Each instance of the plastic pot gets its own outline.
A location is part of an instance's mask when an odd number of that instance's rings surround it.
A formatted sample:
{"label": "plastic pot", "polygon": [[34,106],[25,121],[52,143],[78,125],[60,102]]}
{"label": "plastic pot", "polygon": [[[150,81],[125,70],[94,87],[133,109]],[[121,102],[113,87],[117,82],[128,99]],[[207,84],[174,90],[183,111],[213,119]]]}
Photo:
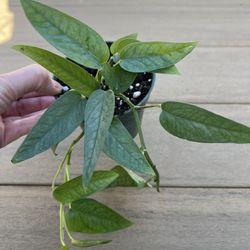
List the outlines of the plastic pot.
{"label": "plastic pot", "polygon": [[[128,110],[122,115],[117,116],[126,128],[133,138],[137,135],[138,132],[136,124],[133,113],[131,110]],[[152,73],[152,81],[151,86],[148,92],[141,102],[138,103],[137,106],[141,106],[145,105],[148,101],[153,88],[155,83],[155,75],[156,74]],[[137,110],[140,121],[142,121],[142,119],[144,111],[143,109],[138,109],[140,110]]]}

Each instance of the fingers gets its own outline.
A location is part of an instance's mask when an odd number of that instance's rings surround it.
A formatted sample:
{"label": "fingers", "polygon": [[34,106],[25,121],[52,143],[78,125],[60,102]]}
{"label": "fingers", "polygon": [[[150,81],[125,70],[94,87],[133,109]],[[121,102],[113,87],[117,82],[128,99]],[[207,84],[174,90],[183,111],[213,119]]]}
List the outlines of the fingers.
{"label": "fingers", "polygon": [[62,88],[60,84],[50,78],[48,73],[45,69],[38,65],[33,64],[15,71],[7,74],[0,75],[0,112],[3,113],[6,109],[12,102],[17,100],[22,97],[32,92],[39,96],[44,95],[54,95],[59,94]]}
{"label": "fingers", "polygon": [[4,127],[4,137],[0,139],[2,140],[0,146],[2,147],[19,138],[22,136],[27,134],[37,122],[45,111],[46,110],[42,110],[42,111],[37,112],[24,117],[17,117],[15,118],[13,117],[9,119],[3,119]]}
{"label": "fingers", "polygon": [[2,115],[3,117],[14,116],[24,116],[28,114],[36,112],[40,110],[42,110],[49,107],[55,100],[56,99],[52,96],[40,96],[42,97],[37,97],[21,99],[18,101],[13,102],[6,112],[5,111]]}

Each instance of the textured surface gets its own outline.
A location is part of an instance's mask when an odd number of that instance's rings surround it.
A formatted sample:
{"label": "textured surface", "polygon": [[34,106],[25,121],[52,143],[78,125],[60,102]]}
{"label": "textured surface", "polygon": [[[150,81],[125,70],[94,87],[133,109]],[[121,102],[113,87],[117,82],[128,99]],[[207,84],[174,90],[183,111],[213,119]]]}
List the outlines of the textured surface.
{"label": "textured surface", "polygon": [[[162,188],[161,193],[157,194],[152,190],[134,190],[130,189],[105,192],[96,196],[98,200],[108,205],[129,219],[134,221],[134,225],[124,231],[98,236],[104,239],[115,239],[111,244],[96,247],[92,249],[118,250],[149,250],[153,249],[162,250],[188,250],[192,249],[199,250],[224,250],[247,249],[249,245],[250,203],[249,190],[241,189],[216,189]],[[46,187],[0,187],[1,203],[0,207],[1,211],[0,217],[1,227],[0,237],[1,241],[0,249],[41,250],[47,249],[52,250],[58,248],[57,231],[58,226],[57,211],[57,206],[50,196],[50,189]],[[86,236],[86,240],[92,238]]]}
{"label": "textured surface", "polygon": [[[160,126],[158,122],[160,111],[154,109],[145,111],[143,125],[149,150],[162,176],[160,195],[152,190],[113,190],[97,196],[98,200],[108,205],[135,223],[131,228],[111,235],[114,241],[111,245],[100,246],[92,249],[127,250],[147,250],[151,249],[162,250],[225,250],[248,249],[250,245],[249,233],[250,229],[250,164],[250,145],[216,144],[208,144],[192,143],[178,139],[166,133]],[[97,30],[105,39],[110,40],[135,32],[139,32],[139,39],[147,40],[186,41],[199,41],[198,47],[182,62],[177,64],[182,76],[159,75],[149,102],[156,103],[166,101],[186,101],[197,104],[201,107],[244,123],[250,125],[250,56],[250,35],[249,31],[250,15],[250,0],[178,0],[143,0],[129,1],[97,0],[90,1],[78,0],[44,0],[43,3],[48,3],[79,18]],[[79,135],[80,129],[58,147],[59,156],[55,159],[49,151],[14,167],[10,164],[10,160],[23,139],[18,140],[0,151],[0,195],[1,199],[0,210],[0,250],[41,250],[58,248],[58,220],[54,218],[58,215],[57,204],[52,200],[49,185],[59,162],[71,139]],[[33,62],[22,55],[10,49],[11,44],[29,44],[53,50],[36,32],[26,20],[20,6],[19,1],[10,0],[11,9],[15,14],[15,27],[13,40],[0,46],[0,74]],[[82,156],[82,145],[78,145],[73,155],[73,175],[81,174]],[[98,169],[114,167],[113,162],[102,156],[98,163]],[[109,240],[109,235],[102,237]]]}

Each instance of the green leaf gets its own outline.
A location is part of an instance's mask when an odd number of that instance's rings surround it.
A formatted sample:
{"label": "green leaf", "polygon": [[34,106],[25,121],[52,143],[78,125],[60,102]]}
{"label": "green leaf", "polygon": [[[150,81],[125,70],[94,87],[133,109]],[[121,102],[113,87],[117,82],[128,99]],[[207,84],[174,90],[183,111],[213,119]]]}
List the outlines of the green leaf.
{"label": "green leaf", "polygon": [[223,117],[219,115],[213,113],[201,108],[188,104],[176,102],[166,102],[162,104],[162,112],[160,116],[160,122],[163,128],[173,135],[187,140],[199,142],[212,143],[250,143],[250,128],[246,126]]}
{"label": "green leaf", "polygon": [[98,233],[106,233],[111,232],[129,227],[132,223],[114,211],[103,204],[92,199],[82,199],[75,201],[71,204],[71,208],[65,214],[65,219],[68,229],[72,232],[77,232],[93,234]]}
{"label": "green leaf", "polygon": [[22,45],[13,46],[14,49],[24,54],[32,59],[44,67],[65,83],[71,87],[71,88],[76,90],[83,95],[88,96],[95,90],[99,88],[99,84],[92,75],[82,68],[74,63],[49,51],[34,47]]}
{"label": "green leaf", "polygon": [[119,164],[127,168],[140,173],[148,175],[153,175],[154,173],[151,167],[138,147],[131,136],[118,118],[114,118],[107,134],[103,150],[105,154],[107,154],[110,158],[114,160]]}
{"label": "green leaf", "polygon": [[170,74],[173,74],[180,75],[180,73],[176,66],[171,66],[169,67],[160,69],[152,71],[154,73]]}
{"label": "green leaf", "polygon": [[70,250],[68,246],[63,246],[58,250]]}
{"label": "green leaf", "polygon": [[133,43],[128,45],[122,49],[119,53],[120,61],[120,66],[124,69],[131,72],[148,72],[172,66],[178,62],[191,52],[197,44],[196,42],[180,43],[158,42],[139,42]]}
{"label": "green leaf", "polygon": [[104,77],[105,81],[105,83],[116,93],[122,93],[128,89],[135,79],[137,75],[137,74],[126,71],[123,69],[118,65],[114,67],[108,64],[106,64],[103,66],[102,73]]}
{"label": "green leaf", "polygon": [[99,69],[103,63],[107,62],[110,56],[108,47],[106,43],[99,34],[87,25],[72,17],[53,8],[35,1],[29,0],[21,0],[23,8],[27,17],[35,29],[53,46],[69,58],[78,63],[87,66],[87,67]]}
{"label": "green leaf", "polygon": [[106,244],[112,242],[112,240],[74,240],[76,239],[72,240],[72,242],[71,242],[73,246],[80,247],[82,248],[94,246],[102,244]]}
{"label": "green leaf", "polygon": [[81,198],[86,197],[92,194],[102,190],[109,186],[115,179],[119,176],[118,173],[111,171],[94,171],[93,175],[87,188],[85,190],[83,187],[82,180],[82,176],[79,176],[59,186],[53,191],[53,195],[56,200],[64,204],[69,203],[70,203]]}
{"label": "green leaf", "polygon": [[84,158],[83,179],[83,183],[84,187],[87,187],[93,172],[96,165],[96,162],[102,150],[104,143],[106,135],[111,124],[114,112],[115,100],[114,93],[110,90],[106,91],[100,90],[96,90],[90,97],[87,102],[85,111],[84,128],[85,133],[84,148]]}
{"label": "green leaf", "polygon": [[134,33],[129,35],[128,35],[121,38],[112,43],[111,48],[110,46],[110,50],[113,55],[123,48],[124,47],[129,44],[134,42],[138,42],[138,40],[136,40],[138,35],[138,33]]}
{"label": "green leaf", "polygon": [[28,135],[13,157],[12,162],[15,163],[28,159],[48,149],[55,144],[59,143],[61,141],[74,131],[79,125],[83,121],[86,102],[86,99],[84,98],[78,93],[74,91],[69,91],[55,101],[43,115]]}
{"label": "green leaf", "polygon": [[121,166],[116,166],[110,171],[112,171],[118,174],[119,176],[111,183],[109,187],[137,187],[141,188],[147,186],[146,183],[146,181],[141,177],[136,174],[132,171]]}

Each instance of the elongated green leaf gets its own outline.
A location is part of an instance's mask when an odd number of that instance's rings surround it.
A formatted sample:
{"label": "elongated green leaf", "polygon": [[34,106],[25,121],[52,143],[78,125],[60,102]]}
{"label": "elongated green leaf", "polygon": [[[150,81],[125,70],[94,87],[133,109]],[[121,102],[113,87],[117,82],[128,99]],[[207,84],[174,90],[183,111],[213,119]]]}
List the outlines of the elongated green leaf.
{"label": "elongated green leaf", "polygon": [[15,163],[28,159],[50,148],[51,146],[60,142],[75,130],[83,120],[86,101],[80,94],[74,91],[71,91],[66,93],[55,102],[43,115],[28,135],[13,157],[12,162]]}
{"label": "elongated green leaf", "polygon": [[71,242],[73,246],[79,247],[83,248],[90,247],[102,244],[106,244],[112,242],[112,240],[72,240],[72,242]]}
{"label": "elongated green leaf", "polygon": [[82,176],[79,176],[59,186],[54,190],[53,195],[56,200],[62,203],[70,203],[81,198],[86,197],[94,193],[102,190],[109,186],[119,175],[119,174],[113,171],[94,171],[93,175],[87,188],[85,189],[83,188],[82,181]]}
{"label": "elongated green leaf", "polygon": [[110,56],[108,47],[106,43],[99,34],[87,25],[72,17],[55,9],[32,0],[21,0],[23,8],[27,17],[35,29],[52,45],[69,58],[79,63],[91,68],[100,68],[102,63],[106,62]]}
{"label": "elongated green leaf", "polygon": [[180,73],[176,66],[170,66],[170,67],[159,69],[151,72],[156,73],[169,74],[173,74],[180,75]]}
{"label": "elongated green leaf", "polygon": [[114,67],[108,64],[105,64],[103,67],[102,73],[105,79],[105,83],[116,93],[122,93],[128,89],[135,79],[137,75],[137,74],[126,71],[123,69],[118,65]]}
{"label": "elongated green leaf", "polygon": [[183,103],[175,102],[166,102],[162,104],[162,112],[160,116],[160,122],[163,128],[172,134],[176,136],[187,140],[199,142],[212,143],[250,143],[250,128],[246,126],[223,117],[193,105]]}
{"label": "elongated green leaf", "polygon": [[129,35],[128,35],[121,38],[112,43],[112,46],[111,44],[110,50],[113,55],[123,48],[124,47],[129,44],[135,42],[139,41],[137,39],[136,41],[138,34],[139,33],[134,33]]}
{"label": "elongated green leaf", "polygon": [[114,118],[107,134],[103,150],[105,154],[107,154],[110,158],[114,160],[119,164],[127,168],[140,173],[148,175],[153,175],[154,173],[151,167],[138,147],[131,136],[123,125],[118,118]]}
{"label": "elongated green leaf", "polygon": [[88,96],[95,90],[99,88],[99,84],[92,75],[82,68],[74,63],[49,51],[34,47],[22,45],[17,45],[13,47],[13,48],[29,57],[44,67],[65,83],[71,87],[71,88],[76,90],[83,95]]}
{"label": "elongated green leaf", "polygon": [[65,214],[65,219],[68,229],[73,232],[77,232],[93,234],[98,233],[106,233],[111,232],[129,227],[132,223],[114,211],[103,204],[92,199],[81,199],[76,201],[71,204],[71,208]]}
{"label": "elongated green leaf", "polygon": [[113,91],[110,90],[106,91],[100,90],[96,90],[90,97],[87,102],[86,106],[84,124],[85,135],[84,146],[84,157],[83,180],[83,184],[86,188],[88,185],[96,164],[96,162],[102,150],[104,144],[105,138],[111,123],[113,117],[114,111],[115,100]]}
{"label": "elongated green leaf", "polygon": [[196,42],[180,43],[158,42],[136,42],[138,43],[133,43],[126,46],[119,52],[120,62],[120,66],[124,69],[131,72],[148,72],[172,66],[178,62],[191,52],[197,44]]}
{"label": "elongated green leaf", "polygon": [[141,188],[146,186],[146,181],[141,177],[136,174],[131,170],[124,168],[121,166],[116,166],[110,171],[112,171],[118,174],[119,175],[110,185],[110,187],[117,187],[115,186],[124,187],[137,187]]}

